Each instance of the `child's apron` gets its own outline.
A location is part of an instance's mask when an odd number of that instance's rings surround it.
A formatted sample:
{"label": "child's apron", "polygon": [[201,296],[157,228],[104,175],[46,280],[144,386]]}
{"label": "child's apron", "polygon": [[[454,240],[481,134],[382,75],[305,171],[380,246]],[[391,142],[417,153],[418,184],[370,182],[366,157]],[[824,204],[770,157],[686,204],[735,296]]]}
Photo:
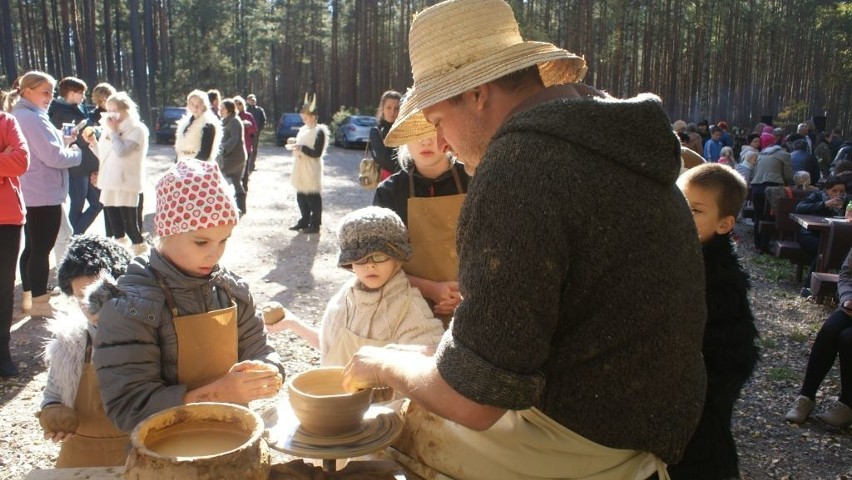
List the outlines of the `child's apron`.
{"label": "child's apron", "polygon": [[179,316],[176,304],[171,293],[159,275],[155,274],[166,298],[167,305],[171,311],[177,339],[177,375],[179,384],[186,384],[188,391],[204,386],[225,375],[238,360],[237,308],[229,293],[230,307],[203,313]]}
{"label": "child's apron", "polygon": [[[403,308],[399,315],[395,319],[395,323],[391,325],[390,331],[391,333],[388,340],[377,340],[362,336],[357,334],[350,329],[350,323],[354,315],[347,314],[346,323],[335,336],[335,340],[321,360],[322,366],[346,366],[361,346],[368,346],[383,347],[391,343],[396,343],[396,339],[398,334],[398,329],[408,312],[412,302],[412,294],[410,285],[408,288],[408,295]],[[370,321],[376,321],[375,317]]]}
{"label": "child's apron", "polygon": [[79,419],[79,425],[75,435],[62,443],[56,466],[58,468],[70,468],[119,466],[124,465],[129,449],[129,437],[115,427],[106,414],[101,400],[99,386],[94,366],[88,358],[84,364],[74,405]]}
{"label": "child's apron", "polygon": [[[414,190],[413,173],[409,173],[409,197],[407,201],[408,215],[408,233],[413,252],[412,258],[404,264],[403,269],[407,274],[438,282],[458,280],[458,255],[456,247],[456,231],[461,207],[465,198],[465,194],[433,197],[415,197]],[[462,184],[455,166],[451,168],[458,193],[463,191]],[[446,330],[452,315],[440,316]]]}
{"label": "child's apron", "polygon": [[455,479],[558,479],[611,480],[644,480],[656,472],[661,480],[669,479],[664,463],[651,453],[605,447],[578,435],[544,414],[536,408],[518,411],[509,410],[487,431],[475,431],[427,412],[422,406],[409,402],[403,413],[405,427],[402,435],[393,446],[413,459]]}

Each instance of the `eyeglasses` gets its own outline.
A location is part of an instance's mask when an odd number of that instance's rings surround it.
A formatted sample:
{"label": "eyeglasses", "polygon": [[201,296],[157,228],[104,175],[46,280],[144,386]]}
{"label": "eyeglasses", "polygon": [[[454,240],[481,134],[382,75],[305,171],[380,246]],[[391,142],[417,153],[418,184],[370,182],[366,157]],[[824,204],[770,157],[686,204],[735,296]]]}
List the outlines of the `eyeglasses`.
{"label": "eyeglasses", "polygon": [[364,265],[370,263],[377,264],[386,262],[392,258],[384,253],[374,253],[372,254],[353,262],[353,264],[360,265]]}

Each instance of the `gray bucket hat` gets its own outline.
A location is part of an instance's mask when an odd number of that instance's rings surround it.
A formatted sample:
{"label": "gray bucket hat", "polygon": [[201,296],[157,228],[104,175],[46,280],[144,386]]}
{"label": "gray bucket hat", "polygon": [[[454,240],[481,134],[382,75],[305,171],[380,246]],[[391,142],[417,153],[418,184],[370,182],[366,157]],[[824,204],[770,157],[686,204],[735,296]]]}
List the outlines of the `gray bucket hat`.
{"label": "gray bucket hat", "polygon": [[394,211],[381,207],[371,206],[351,212],[342,218],[338,231],[338,240],[340,249],[338,265],[350,269],[352,263],[373,253],[380,252],[400,261],[404,262],[410,259],[412,255],[412,250],[405,225]]}

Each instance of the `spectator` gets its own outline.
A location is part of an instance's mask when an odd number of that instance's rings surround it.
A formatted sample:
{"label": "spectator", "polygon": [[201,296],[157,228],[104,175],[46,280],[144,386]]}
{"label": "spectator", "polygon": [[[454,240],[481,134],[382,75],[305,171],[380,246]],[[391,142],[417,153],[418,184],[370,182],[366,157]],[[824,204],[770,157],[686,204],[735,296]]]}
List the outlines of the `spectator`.
{"label": "spectator", "polygon": [[736,167],[737,163],[735,159],[732,147],[726,146],[720,150],[720,155],[718,159],[718,163],[725,165],[732,168]]}
{"label": "spectator", "polygon": [[249,173],[255,172],[256,167],[255,163],[258,152],[259,139],[267,121],[265,110],[257,104],[257,100],[255,94],[249,94],[246,98],[247,107],[246,108],[249,114],[251,114],[255,121],[257,129],[257,133],[252,139],[252,147],[251,154],[248,158],[247,163]]}
{"label": "spectator", "polygon": [[19,78],[13,86],[13,90],[5,99],[4,109],[15,116],[26,139],[30,152],[30,167],[21,178],[22,193],[27,210],[24,229],[25,247],[20,260],[20,267],[23,292],[21,305],[23,310],[33,316],[49,317],[53,315],[53,309],[49,301],[51,295],[48,291],[49,260],[50,252],[54,247],[63,217],[62,204],[68,194],[68,168],[79,165],[81,161],[81,152],[74,142],[77,132],[66,138],[51,124],[46,112],[53,98],[53,93],[56,82],[52,76],[38,71],[29,71]]}
{"label": "spectator", "polygon": [[[21,232],[27,212],[21,192],[20,178],[28,169],[30,158],[29,150],[23,133],[14,116],[6,112],[0,112],[0,377],[18,376],[19,372],[10,352],[10,329],[12,325],[15,281],[16,277],[16,263],[20,247]],[[4,95],[12,94],[3,91]]]}
{"label": "spectator", "polygon": [[380,180],[385,180],[400,169],[397,156],[398,154],[397,148],[386,146],[383,141],[399,113],[401,97],[401,93],[391,90],[387,90],[382,95],[377,113],[378,125],[370,130],[370,136],[369,145],[372,158],[378,163],[381,169],[380,176]]}
{"label": "spectator", "polygon": [[218,154],[222,137],[222,129],[220,120],[211,108],[207,95],[203,91],[195,90],[187,94],[187,113],[177,122],[176,131],[175,149],[177,158],[194,158],[207,161],[215,160]]}
{"label": "spectator", "polygon": [[246,213],[246,193],[242,184],[243,173],[246,168],[246,151],[245,147],[244,124],[237,116],[237,108],[233,99],[226,99],[220,102],[219,116],[222,120],[223,132],[223,138],[218,163],[224,177],[234,187],[236,204],[241,215]]}
{"label": "spectator", "polygon": [[810,175],[811,179],[819,179],[821,173],[818,161],[816,157],[808,151],[808,145],[804,139],[798,139],[789,144],[791,148],[790,158],[793,171],[807,171]]}
{"label": "spectator", "polygon": [[719,165],[707,164],[691,170],[678,179],[678,184],[691,207],[704,257],[707,315],[702,351],[708,378],[704,409],[697,428],[687,446],[682,461],[668,467],[672,480],[724,480],[740,478],[736,445],[731,430],[733,407],[744,385],[750,377],[759,359],[759,349],[755,343],[758,335],[750,305],[748,291],[750,287],[748,275],[741,266],[731,238],[737,215],[747,196],[746,184],[736,173]]}
{"label": "spectator", "polygon": [[803,382],[794,404],[785,417],[787,421],[795,423],[804,423],[816,405],[816,395],[823,380],[838,357],[841,384],[838,400],[826,411],[815,416],[822,421],[837,428],[844,428],[852,424],[852,363],[852,270],[852,251],[851,249],[840,271],[838,285],[839,306],[837,310],[827,318],[817,334],[810,352]]}
{"label": "spectator", "polygon": [[[232,97],[237,111],[237,116],[242,122],[244,129],[244,144],[248,158],[254,153],[253,146],[255,137],[259,134],[256,123],[251,113],[247,112],[244,99],[240,96]],[[242,175],[242,184],[243,190],[248,191],[248,183],[250,174],[254,168],[244,168]]]}
{"label": "spectator", "polygon": [[703,151],[705,159],[709,162],[713,163],[718,161],[723,145],[721,141],[722,132],[718,127],[714,126],[710,128],[711,137],[705,142]]}
{"label": "spectator", "polygon": [[149,132],[146,126],[141,122],[136,104],[126,92],[118,92],[108,98],[106,106],[107,111],[102,114],[103,131],[99,140],[94,134],[87,135],[87,140],[99,159],[102,166],[98,178],[98,186],[101,190],[106,213],[110,220],[113,236],[121,243],[130,246],[134,253],[139,254],[145,253],[148,248],[139,229],[137,209],[144,182],[144,172],[143,163],[147,157]]}
{"label": "spectator", "polygon": [[753,171],[759,155],[760,143],[760,138],[758,134],[752,134],[747,137],[747,143],[741,151],[740,161],[735,168],[745,180],[747,184],[750,184]]}
{"label": "spectator", "polygon": [[[78,235],[85,232],[103,209],[99,190],[91,184],[91,178],[99,169],[98,160],[88,146],[82,136],[78,136],[75,143],[82,152],[82,160],[80,165],[69,169],[69,199],[68,216],[73,234]],[[88,126],[89,113],[86,109],[84,103],[87,86],[85,82],[75,77],[65,77],[58,83],[59,95],[51,104],[48,110],[48,115],[52,123],[56,128],[61,129],[65,123],[71,123],[76,125],[85,120]]]}
{"label": "spectator", "polygon": [[[824,190],[814,192],[799,202],[796,207],[796,213],[826,217],[844,217],[847,203],[845,178],[833,177],[826,180],[823,186]],[[802,248],[808,255],[811,262],[811,267],[804,281],[801,296],[806,298],[811,295],[810,286],[810,278],[813,271],[815,271],[820,241],[821,233],[801,228],[798,237],[798,241]]]}
{"label": "spectator", "polygon": [[759,231],[759,222],[765,218],[766,203],[765,188],[772,186],[787,186],[792,184],[793,171],[789,153],[781,147],[773,144],[765,148],[759,153],[756,165],[754,169],[751,182],[752,192],[752,202],[754,210],[754,220],[753,234],[755,250],[759,253],[767,253],[769,238],[761,235]]}
{"label": "spectator", "polygon": [[322,222],[322,186],[324,157],[330,136],[328,129],[325,125],[317,123],[316,102],[316,94],[309,103],[307,93],[300,113],[304,124],[299,130],[296,137],[288,139],[287,148],[293,151],[294,160],[291,181],[297,193],[296,197],[300,213],[300,217],[297,223],[288,229],[305,233],[319,233]]}

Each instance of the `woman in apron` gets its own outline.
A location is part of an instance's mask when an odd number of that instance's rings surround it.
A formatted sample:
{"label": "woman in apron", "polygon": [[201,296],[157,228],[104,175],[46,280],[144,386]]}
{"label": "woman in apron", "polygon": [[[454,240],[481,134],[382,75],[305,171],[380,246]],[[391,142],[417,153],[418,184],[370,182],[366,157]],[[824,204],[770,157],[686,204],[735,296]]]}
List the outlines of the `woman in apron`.
{"label": "woman in apron", "polygon": [[128,250],[111,239],[93,235],[74,236],[58,271],[59,285],[63,293],[75,297],[80,304],[81,311],[75,311],[66,318],[51,320],[48,326],[54,336],[45,347],[45,357],[50,364],[39,417],[45,438],[62,443],[56,466],[62,468],[124,465],[129,443],[127,435],[117,429],[107,417],[99,393],[99,386],[91,360],[92,342],[97,333],[97,316],[87,314],[83,292],[100,278],[101,272],[106,272],[112,279],[123,275],[132,258]]}
{"label": "woman in apron", "polygon": [[273,397],[280,389],[284,372],[278,355],[267,341],[262,321],[256,314],[250,291],[243,280],[218,264],[239,217],[233,198],[225,191],[225,181],[215,163],[189,159],[179,161],[157,182],[157,208],[154,219],[159,244],[146,255],[138,256],[118,284],[119,294],[104,293],[106,300],[92,309],[100,312],[99,333],[95,343],[94,361],[107,414],[122,431],[129,431],[148,416],[168,408],[193,402],[207,401],[246,404],[251,400]]}
{"label": "woman in apron", "polygon": [[321,352],[321,365],[326,366],[345,366],[361,346],[383,346],[391,344],[437,345],[443,333],[441,322],[434,317],[426,302],[416,288],[412,288],[402,270],[403,263],[411,258],[411,247],[405,227],[400,219],[392,210],[376,207],[368,207],[350,213],[343,217],[338,234],[340,248],[338,265],[353,272],[356,276],[345,283],[330,300],[325,310],[320,329],[289,315],[278,323],[269,326],[269,331],[292,330]]}
{"label": "woman in apron", "polygon": [[455,240],[458,217],[470,177],[464,172],[464,166],[445,152],[445,144],[437,138],[434,130],[416,136],[399,149],[401,170],[379,185],[372,204],[393,209],[407,226],[414,256],[402,266],[412,286],[416,287],[428,301],[434,312],[443,322],[446,327],[461,299],[458,289],[458,259]]}

